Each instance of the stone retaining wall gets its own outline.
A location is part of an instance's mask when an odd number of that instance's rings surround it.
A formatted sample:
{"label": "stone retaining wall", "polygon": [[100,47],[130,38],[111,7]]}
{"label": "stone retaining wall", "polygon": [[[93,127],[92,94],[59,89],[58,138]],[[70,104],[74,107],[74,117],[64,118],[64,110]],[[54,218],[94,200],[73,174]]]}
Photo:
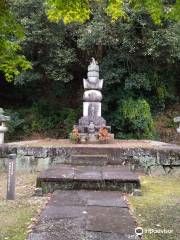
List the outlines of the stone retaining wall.
{"label": "stone retaining wall", "polygon": [[80,146],[76,147],[76,145],[72,146],[46,147],[31,147],[21,146],[5,145],[0,147],[0,170],[6,170],[7,160],[8,154],[13,153],[17,153],[17,169],[20,170],[35,171],[39,171],[47,168],[54,165],[58,164],[67,163],[71,163],[71,156],[77,154],[90,154],[88,155],[96,154],[107,154],[108,158],[108,164],[117,165],[125,165],[129,166],[133,170],[138,171],[142,171],[146,173],[154,175],[173,174],[180,174],[180,147],[175,145],[167,145],[166,147],[142,148],[130,148],[110,147],[106,146],[100,147],[96,147]]}

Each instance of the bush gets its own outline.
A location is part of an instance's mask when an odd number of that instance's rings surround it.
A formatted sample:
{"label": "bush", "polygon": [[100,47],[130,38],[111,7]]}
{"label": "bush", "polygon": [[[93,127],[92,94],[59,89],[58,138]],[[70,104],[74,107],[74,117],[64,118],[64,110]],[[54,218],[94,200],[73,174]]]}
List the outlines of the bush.
{"label": "bush", "polygon": [[150,107],[146,100],[142,99],[139,99],[135,100],[131,98],[125,100],[124,99],[118,108],[118,109],[115,113],[115,126],[118,138],[138,138],[138,139],[143,138],[152,139],[154,135],[154,129],[153,120],[151,114]]}
{"label": "bush", "polygon": [[19,112],[11,110],[6,110],[5,113],[6,115],[10,116],[10,121],[7,123],[8,129],[7,135],[6,133],[5,136],[8,141],[11,140],[21,140],[24,135],[29,135],[31,131],[31,125],[28,120],[27,122],[24,116],[26,115],[24,110],[19,111]]}
{"label": "bush", "polygon": [[78,111],[71,108],[61,108],[56,106],[52,106],[51,104],[44,102],[39,101],[31,107],[26,109],[21,109],[17,111],[9,110],[6,111],[6,115],[8,115],[12,118],[8,125],[9,130],[6,136],[6,140],[9,141],[20,140],[28,138],[33,134],[37,134],[43,137],[62,138],[67,138],[78,118]]}
{"label": "bush", "polygon": [[65,108],[67,107],[61,108],[59,105],[48,102],[43,101],[39,101],[32,106],[32,109],[34,113],[34,118],[32,122],[32,131],[38,132],[43,134],[49,137],[59,138],[59,137],[63,138],[67,138],[74,124],[76,123],[78,114],[78,110],[75,110],[71,108]]}

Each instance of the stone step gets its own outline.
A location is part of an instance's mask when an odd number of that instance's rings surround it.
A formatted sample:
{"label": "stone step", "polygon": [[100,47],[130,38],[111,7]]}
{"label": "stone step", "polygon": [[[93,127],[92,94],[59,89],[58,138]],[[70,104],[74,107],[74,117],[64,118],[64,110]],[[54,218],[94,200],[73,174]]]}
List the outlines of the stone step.
{"label": "stone step", "polygon": [[53,192],[60,189],[65,190],[73,190],[71,189],[78,190],[82,189],[91,190],[116,190],[124,192],[133,192],[134,189],[140,188],[140,181],[138,175],[132,172],[127,168],[123,166],[82,166],[64,165],[60,165],[48,169],[43,172],[38,176],[37,181],[37,187],[41,187],[44,193]]}
{"label": "stone step", "polygon": [[118,192],[96,191],[85,191],[83,190],[79,191],[55,191],[45,209],[41,213],[37,223],[33,228],[27,239],[30,240],[102,240],[126,240],[133,239],[140,240],[135,233],[135,229],[137,226],[136,222],[129,210],[128,205],[122,194]]}
{"label": "stone step", "polygon": [[106,165],[108,161],[108,156],[106,154],[102,155],[98,154],[99,155],[83,154],[78,154],[76,155],[72,155],[71,158],[71,164],[74,165],[91,165],[95,166],[93,165],[99,166],[97,165],[101,166]]}

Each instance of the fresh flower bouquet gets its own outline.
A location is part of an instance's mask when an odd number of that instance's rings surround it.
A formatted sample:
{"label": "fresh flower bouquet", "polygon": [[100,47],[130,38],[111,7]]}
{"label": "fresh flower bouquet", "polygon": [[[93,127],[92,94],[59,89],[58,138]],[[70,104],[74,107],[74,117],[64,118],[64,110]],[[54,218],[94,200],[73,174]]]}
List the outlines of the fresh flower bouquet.
{"label": "fresh flower bouquet", "polygon": [[100,141],[106,141],[110,139],[110,135],[106,127],[103,127],[99,129],[98,138]]}
{"label": "fresh flower bouquet", "polygon": [[77,128],[73,128],[72,132],[70,134],[70,138],[71,142],[76,143],[80,143],[80,136],[79,132]]}

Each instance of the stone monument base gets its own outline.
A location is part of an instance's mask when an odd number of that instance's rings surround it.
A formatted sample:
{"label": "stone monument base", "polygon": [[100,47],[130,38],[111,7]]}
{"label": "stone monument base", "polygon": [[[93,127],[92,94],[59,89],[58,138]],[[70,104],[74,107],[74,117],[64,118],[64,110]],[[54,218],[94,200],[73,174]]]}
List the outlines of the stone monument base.
{"label": "stone monument base", "polygon": [[81,141],[80,141],[83,145],[83,143],[88,144],[88,143],[90,144],[94,144],[92,143],[96,144],[101,143],[105,144],[112,143],[114,139],[114,134],[109,134],[109,139],[105,140],[100,140],[98,139],[98,135],[97,133],[93,134],[85,133],[80,133],[80,137]]}
{"label": "stone monument base", "polygon": [[[84,116],[79,119],[79,123],[78,125],[74,125],[74,128],[78,129],[80,136],[81,142],[84,143],[99,143],[100,141],[98,138],[99,131],[101,128],[105,128],[108,130],[109,134],[109,139],[104,141],[104,143],[110,143],[113,139],[114,141],[114,134],[111,134],[111,128],[110,126],[106,126],[106,120],[102,117],[98,116],[91,118],[90,116],[86,117]],[[94,132],[89,132],[89,127],[91,122],[93,123],[94,127]]]}

